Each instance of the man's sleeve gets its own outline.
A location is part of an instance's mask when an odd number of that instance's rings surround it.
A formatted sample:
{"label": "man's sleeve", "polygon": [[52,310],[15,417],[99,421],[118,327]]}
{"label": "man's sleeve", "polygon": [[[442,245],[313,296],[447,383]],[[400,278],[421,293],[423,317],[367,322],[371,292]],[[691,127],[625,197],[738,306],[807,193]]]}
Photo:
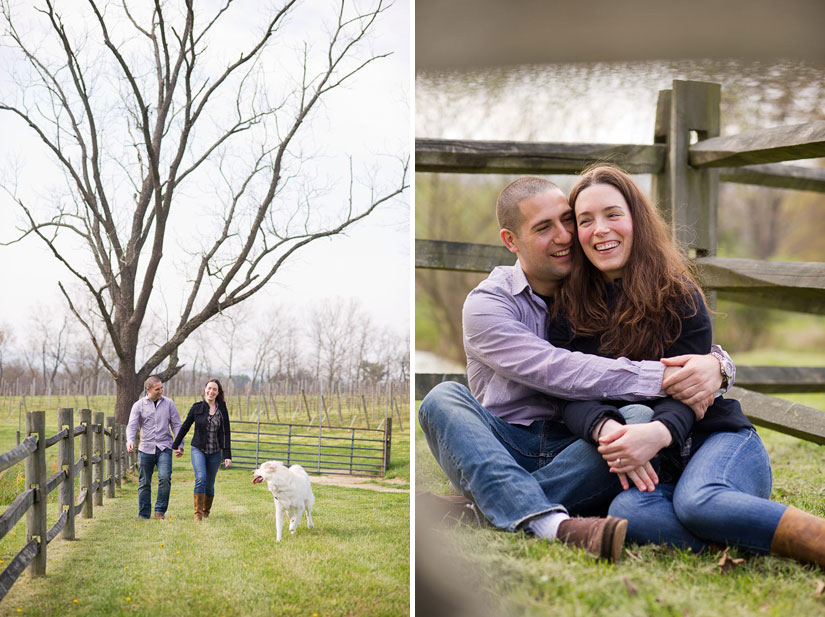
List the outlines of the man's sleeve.
{"label": "man's sleeve", "polygon": [[139,409],[140,401],[136,401],[133,405],[131,409],[129,418],[126,429],[126,437],[127,443],[131,443],[134,444],[137,432],[139,421]]}
{"label": "man's sleeve", "polygon": [[172,432],[173,439],[177,436],[182,424],[179,412],[174,402],[170,400],[170,424]]}
{"label": "man's sleeve", "polygon": [[571,400],[618,399],[632,401],[664,396],[661,386],[664,365],[657,361],[631,361],[624,358],[612,359],[570,351],[556,347],[534,333],[519,319],[518,308],[511,300],[479,289],[469,295],[463,310],[464,341],[467,355],[491,368],[499,375],[550,395]]}

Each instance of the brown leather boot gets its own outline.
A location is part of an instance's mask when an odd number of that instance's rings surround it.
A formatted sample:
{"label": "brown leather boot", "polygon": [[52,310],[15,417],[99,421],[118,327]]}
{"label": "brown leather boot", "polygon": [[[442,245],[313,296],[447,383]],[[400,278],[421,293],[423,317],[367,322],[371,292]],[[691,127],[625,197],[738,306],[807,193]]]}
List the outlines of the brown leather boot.
{"label": "brown leather boot", "polygon": [[619,562],[624,544],[627,527],[627,520],[613,517],[602,518],[592,517],[576,517],[564,521],[558,526],[557,539],[562,542],[581,548],[595,557],[613,562]]}
{"label": "brown leather boot", "polygon": [[205,495],[196,493],[194,495],[194,521],[200,521],[203,519],[204,503]]}
{"label": "brown leather boot", "polygon": [[804,563],[810,563],[825,567],[825,519],[820,518],[793,507],[789,506],[781,518],[773,537],[770,549],[771,554],[792,558]]}
{"label": "brown leather boot", "polygon": [[204,496],[203,518],[205,519],[209,517],[210,512],[214,497]]}

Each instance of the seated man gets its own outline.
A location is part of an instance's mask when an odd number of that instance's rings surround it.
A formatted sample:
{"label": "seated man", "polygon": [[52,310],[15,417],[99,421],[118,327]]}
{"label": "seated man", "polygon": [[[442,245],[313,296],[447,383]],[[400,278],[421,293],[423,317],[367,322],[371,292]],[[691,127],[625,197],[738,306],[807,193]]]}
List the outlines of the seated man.
{"label": "seated man", "polygon": [[[556,348],[547,342],[548,306],[560,281],[569,274],[573,224],[572,212],[562,191],[547,179],[528,177],[517,180],[503,190],[495,206],[503,242],[518,258],[516,265],[498,267],[468,295],[463,311],[464,341],[470,390],[454,382],[441,383],[426,396],[419,409],[419,420],[433,455],[451,481],[495,527],[509,531],[524,530],[550,540],[555,538],[582,547],[599,557],[615,561],[620,557],[626,528],[624,519],[570,518],[568,512],[586,513],[605,509],[622,487],[593,446],[574,437],[562,423],[555,397],[573,400],[605,399],[640,400],[670,394],[692,408],[700,419],[724,380],[732,383],[734,366],[718,346],[707,356],[691,355],[651,362],[607,359]],[[625,421],[648,421],[651,411],[640,404],[622,408]],[[643,476],[651,490],[656,479],[652,472]]]}

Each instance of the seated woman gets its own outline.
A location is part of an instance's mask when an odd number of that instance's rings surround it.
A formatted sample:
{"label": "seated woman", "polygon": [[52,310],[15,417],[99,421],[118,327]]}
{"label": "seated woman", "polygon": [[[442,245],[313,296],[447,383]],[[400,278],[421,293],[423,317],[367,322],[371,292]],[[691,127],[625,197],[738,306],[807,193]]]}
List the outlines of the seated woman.
{"label": "seated woman", "polygon": [[[825,566],[825,520],[769,500],[771,488],[770,462],[761,440],[736,401],[717,397],[699,422],[689,408],[671,398],[651,403],[654,409],[651,422],[625,426],[615,409],[622,402],[599,401],[567,404],[563,415],[572,432],[587,440],[599,436],[599,451],[626,488],[610,505],[610,515],[628,519],[627,538],[638,543],[660,542],[701,551],[711,542],[732,545],[761,554],[771,553]],[[571,191],[569,202],[574,211],[578,242],[574,242],[572,271],[560,293],[554,322],[548,334],[553,344],[577,351],[641,360],[688,353],[707,353],[710,347],[710,323],[703,296],[693,277],[690,262],[679,253],[670,237],[667,226],[628,174],[608,164],[588,168]],[[636,487],[629,488],[628,475]]]}

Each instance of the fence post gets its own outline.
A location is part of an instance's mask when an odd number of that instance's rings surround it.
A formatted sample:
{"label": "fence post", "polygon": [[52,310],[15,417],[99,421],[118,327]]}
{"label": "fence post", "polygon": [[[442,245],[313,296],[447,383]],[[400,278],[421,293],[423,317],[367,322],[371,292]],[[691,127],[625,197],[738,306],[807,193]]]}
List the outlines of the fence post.
{"label": "fence post", "polygon": [[392,416],[386,418],[384,434],[384,449],[383,472],[385,475],[391,460],[391,448],[392,426]]}
{"label": "fence post", "polygon": [[68,436],[58,443],[59,468],[67,470],[67,476],[59,486],[59,502],[61,511],[65,510],[67,514],[67,521],[61,533],[62,538],[68,540],[75,540],[74,501],[74,437],[73,408],[60,408],[58,412],[58,430],[68,429]]}
{"label": "fence post", "polygon": [[255,465],[257,469],[259,467],[259,463],[260,429],[260,414],[258,414],[256,428],[256,442]]}
{"label": "fence post", "polygon": [[354,444],[355,438],[355,429],[351,427],[351,440],[350,463],[350,467],[349,471],[351,475],[353,471]]}
{"label": "fence post", "polygon": [[114,439],[115,425],[113,416],[106,417],[106,427],[109,431],[109,433],[106,437],[106,452],[107,468],[105,474],[109,482],[107,488],[107,497],[112,498],[115,496],[114,463]]}
{"label": "fence post", "polygon": [[317,466],[317,470],[319,474],[321,471],[321,460],[322,438],[322,428],[323,424],[322,419],[319,415],[318,434],[318,447]]}
{"label": "fence post", "polygon": [[104,466],[104,413],[102,412],[94,412],[94,442],[93,447],[94,451],[99,457],[99,461],[94,464],[94,479],[98,484],[97,488],[94,492],[95,496],[94,502],[96,506],[103,506],[103,488]]}
{"label": "fence post", "polygon": [[92,454],[92,427],[91,420],[92,412],[88,409],[82,409],[80,412],[80,423],[86,429],[81,438],[81,446],[85,463],[82,473],[81,484],[81,489],[85,488],[87,492],[83,507],[83,518],[93,518],[92,473],[92,466],[91,462]]}
{"label": "fence post", "polygon": [[46,449],[45,438],[45,412],[41,411],[26,412],[26,436],[37,434],[37,450],[26,459],[25,474],[26,488],[36,488],[34,503],[27,512],[26,525],[27,541],[36,536],[38,540],[38,549],[35,557],[31,564],[30,572],[32,576],[46,575],[47,521],[47,482],[45,456]]}
{"label": "fence post", "polygon": [[122,459],[124,450],[123,425],[116,425],[115,450],[116,455],[114,468],[115,470],[115,480],[117,491],[123,487],[121,481],[123,468]]}

